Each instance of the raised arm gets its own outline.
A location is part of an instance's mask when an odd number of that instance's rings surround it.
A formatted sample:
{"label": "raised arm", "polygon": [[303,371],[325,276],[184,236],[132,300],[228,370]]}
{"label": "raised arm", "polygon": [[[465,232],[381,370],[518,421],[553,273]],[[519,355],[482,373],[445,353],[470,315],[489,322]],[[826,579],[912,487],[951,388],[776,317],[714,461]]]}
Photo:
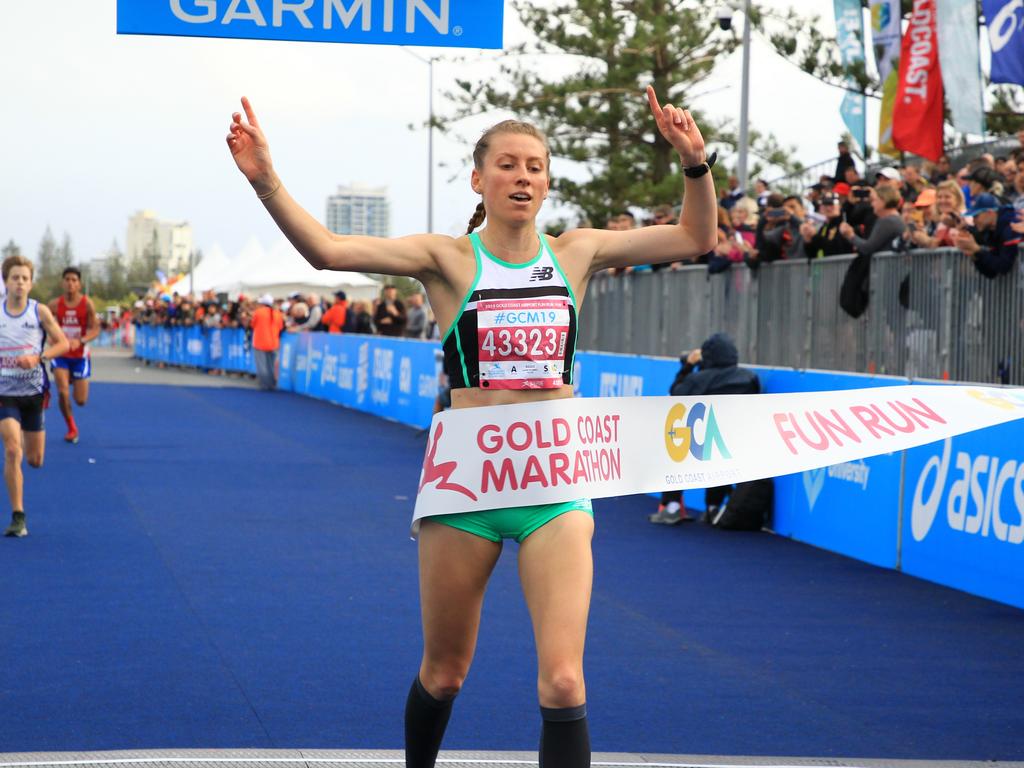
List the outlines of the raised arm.
{"label": "raised arm", "polygon": [[[691,260],[714,249],[717,241],[717,203],[711,172],[696,179],[685,177],[685,191],[679,223],[675,225],[658,225],[625,231],[587,230],[583,237],[593,238],[596,246],[589,272],[593,274],[610,267],[623,267],[677,260]],[[661,107],[653,88],[648,85],[647,98],[659,132],[677,151],[683,168],[698,166],[706,161],[704,140],[689,111],[668,105]]]}
{"label": "raised arm", "polygon": [[244,116],[237,112],[233,114],[227,144],[237,165],[284,234],[306,260],[317,269],[370,272],[395,275],[407,275],[420,279],[435,271],[438,255],[453,243],[452,238],[436,235],[419,235],[394,239],[359,236],[343,236],[332,233],[297,203],[284,187],[273,167],[268,143],[248,98],[241,99]]}

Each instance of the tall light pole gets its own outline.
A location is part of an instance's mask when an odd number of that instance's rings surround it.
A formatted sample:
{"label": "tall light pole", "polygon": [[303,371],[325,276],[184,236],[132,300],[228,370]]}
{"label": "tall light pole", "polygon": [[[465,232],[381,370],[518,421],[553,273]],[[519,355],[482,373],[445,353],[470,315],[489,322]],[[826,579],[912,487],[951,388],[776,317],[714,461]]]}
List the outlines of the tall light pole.
{"label": "tall light pole", "polygon": [[739,179],[740,189],[746,191],[748,183],[748,166],[747,168],[749,137],[749,91],[750,69],[750,22],[751,0],[744,0],[743,5],[742,62],[741,91],[740,120],[740,130],[738,152],[737,174]]}
{"label": "tall light pole", "polygon": [[403,48],[404,51],[420,61],[428,65],[428,145],[427,194],[427,233],[433,233],[433,119],[434,115],[433,106],[433,65],[435,57],[423,57],[407,48]]}
{"label": "tall light pole", "polygon": [[721,6],[717,12],[719,27],[724,31],[731,30],[733,16],[736,11],[741,11],[743,15],[741,96],[739,130],[739,137],[737,149],[737,175],[740,187],[746,193],[748,180],[749,116],[750,46],[751,34],[751,0],[725,0],[725,4]]}

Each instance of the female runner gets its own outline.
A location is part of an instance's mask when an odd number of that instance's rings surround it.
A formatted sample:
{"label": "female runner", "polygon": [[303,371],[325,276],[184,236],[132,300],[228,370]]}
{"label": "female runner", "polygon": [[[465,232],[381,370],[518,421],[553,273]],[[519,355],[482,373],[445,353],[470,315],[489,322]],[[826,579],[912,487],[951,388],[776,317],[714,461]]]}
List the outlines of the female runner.
{"label": "female runner", "polygon": [[[550,187],[548,144],[542,132],[526,122],[503,121],[484,133],[473,151],[472,189],[482,197],[465,237],[425,234],[392,239],[332,234],[290,196],[272,166],[268,143],[248,99],[242,98],[243,115],[234,112],[227,143],[237,165],[284,234],[315,268],[409,276],[423,283],[443,335],[445,365],[451,381],[453,408],[466,408],[570,397],[577,314],[590,277],[602,270],[696,258],[716,245],[716,196],[701,134],[687,110],[660,105],[652,87],[646,94],[660,137],[675,147],[685,172],[685,202],[678,224],[623,231],[576,229],[555,238],[538,233],[535,220]],[[408,695],[405,717],[406,765],[411,768],[433,767],[453,703],[469,670],[475,648],[485,587],[507,537],[519,540],[519,572],[534,631],[538,660],[538,695],[542,718],[541,768],[578,768],[591,765],[582,662],[593,575],[591,542],[594,526],[590,501],[585,499],[567,503],[445,515],[424,520],[418,537],[421,605],[424,645],[421,665]],[[525,302],[559,308],[543,315],[556,320],[530,330],[529,344],[498,322],[495,305],[506,307]],[[479,234],[472,231],[487,220]]]}

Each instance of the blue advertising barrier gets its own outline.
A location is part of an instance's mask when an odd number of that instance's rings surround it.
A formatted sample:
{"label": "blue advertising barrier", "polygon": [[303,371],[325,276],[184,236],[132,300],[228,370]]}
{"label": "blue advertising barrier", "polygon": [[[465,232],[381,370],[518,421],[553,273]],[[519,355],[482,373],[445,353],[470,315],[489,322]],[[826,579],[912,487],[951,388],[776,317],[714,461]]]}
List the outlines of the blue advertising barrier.
{"label": "blue advertising barrier", "polygon": [[1024,443],[1020,423],[1009,423],[906,451],[901,569],[916,576],[1024,608]]}
{"label": "blue advertising barrier", "polygon": [[440,363],[437,343],[346,334],[305,333],[284,336],[280,358],[279,388],[368,412],[392,420],[421,427],[429,427],[437,394]]}
{"label": "blue advertising barrier", "polygon": [[135,334],[134,356],[144,360],[167,363],[180,366],[248,373],[255,373],[255,368],[245,331],[241,329],[205,329],[200,327],[182,328],[167,328],[160,326],[137,326]]}
{"label": "blue advertising barrier", "polygon": [[[776,478],[773,529],[779,534],[883,567],[900,569],[926,579],[1024,608],[1024,443],[1021,422],[1013,422],[919,448]],[[279,387],[419,427],[430,425],[441,361],[438,343],[365,336],[316,334],[284,335],[281,346]],[[680,364],[676,360],[613,354],[580,352],[576,357],[573,382],[578,397],[665,396]],[[136,356],[195,366],[235,370],[226,351],[233,343],[247,349],[240,331],[203,332],[195,329],[140,328],[136,340]],[[821,391],[906,384],[903,378],[755,367],[765,392]],[[703,509],[703,490],[685,492],[685,503],[692,509]],[[216,343],[222,345],[219,357],[213,353]]]}
{"label": "blue advertising barrier", "polygon": [[446,47],[502,48],[504,0],[390,0],[386,3],[363,0],[341,3],[324,0],[301,3],[286,3],[273,0],[117,0],[117,33],[133,34],[342,43],[351,43]]}

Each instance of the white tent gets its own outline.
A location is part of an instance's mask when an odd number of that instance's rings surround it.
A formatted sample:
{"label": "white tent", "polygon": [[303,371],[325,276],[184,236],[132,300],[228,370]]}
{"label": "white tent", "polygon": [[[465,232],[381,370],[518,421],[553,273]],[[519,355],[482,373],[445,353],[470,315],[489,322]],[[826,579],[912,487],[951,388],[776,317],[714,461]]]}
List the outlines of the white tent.
{"label": "white tent", "polygon": [[248,293],[269,293],[276,297],[285,296],[292,292],[328,294],[340,289],[345,291],[349,300],[370,300],[380,294],[380,283],[360,273],[317,270],[302,258],[287,239],[281,238],[259,260],[247,265],[242,275],[238,276],[242,291]]}
{"label": "white tent", "polygon": [[213,289],[217,283],[226,272],[232,268],[232,263],[219,244],[216,244],[204,253],[201,262],[195,267],[190,275],[186,275],[174,285],[173,289],[181,293],[190,292],[197,296],[208,290]]}
{"label": "white tent", "polygon": [[[235,295],[242,293],[251,296],[269,293],[279,299],[293,292],[312,293],[328,296],[337,290],[344,290],[350,300],[371,300],[379,295],[380,287],[378,282],[360,273],[323,270],[319,271],[309,265],[286,239],[282,238],[267,252],[254,236],[246,244],[240,252],[231,257],[226,256],[218,246],[212,247],[194,271],[192,282],[196,294],[209,290]],[[189,278],[187,274],[180,283],[180,290],[189,291]]]}

